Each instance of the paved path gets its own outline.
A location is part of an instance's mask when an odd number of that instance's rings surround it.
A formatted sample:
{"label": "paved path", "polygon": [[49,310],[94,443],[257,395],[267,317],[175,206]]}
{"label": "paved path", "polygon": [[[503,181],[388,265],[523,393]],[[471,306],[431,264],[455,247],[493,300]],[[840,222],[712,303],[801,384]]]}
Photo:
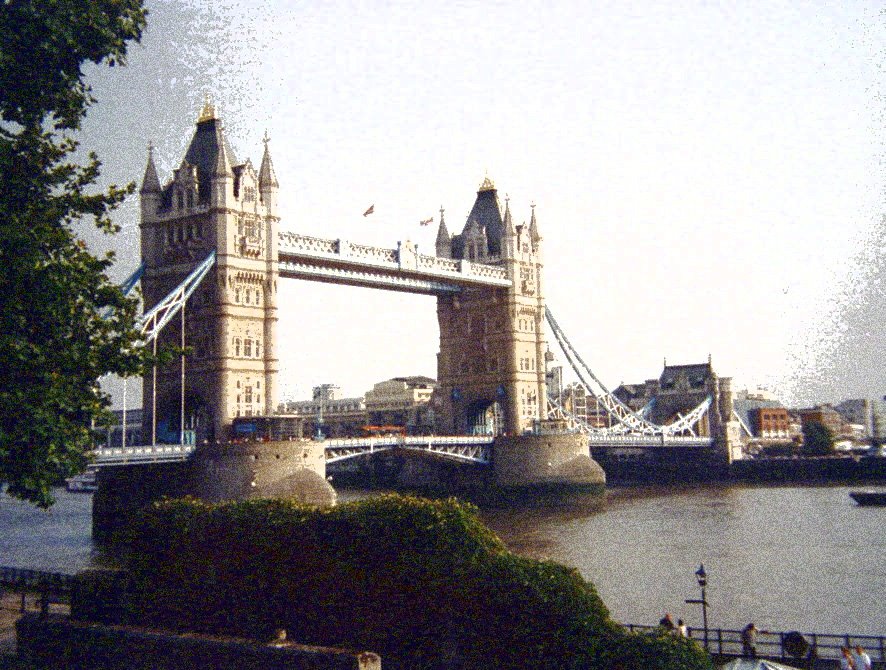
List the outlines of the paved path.
{"label": "paved path", "polygon": [[[22,614],[21,609],[22,603],[21,594],[8,591],[4,591],[0,597],[0,654],[11,654],[16,652],[15,629],[15,624]],[[39,611],[36,594],[25,594],[25,610],[29,612],[35,612]],[[69,613],[69,605],[51,604],[50,611],[54,613]]]}

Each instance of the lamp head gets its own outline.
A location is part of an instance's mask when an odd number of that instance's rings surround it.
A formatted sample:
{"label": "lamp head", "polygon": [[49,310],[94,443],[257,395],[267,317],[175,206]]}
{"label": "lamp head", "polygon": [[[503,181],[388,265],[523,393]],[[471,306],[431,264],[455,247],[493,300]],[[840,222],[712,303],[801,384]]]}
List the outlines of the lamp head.
{"label": "lamp head", "polygon": [[701,564],[699,568],[695,573],[699,586],[703,587],[706,586],[707,580],[707,576],[703,564]]}

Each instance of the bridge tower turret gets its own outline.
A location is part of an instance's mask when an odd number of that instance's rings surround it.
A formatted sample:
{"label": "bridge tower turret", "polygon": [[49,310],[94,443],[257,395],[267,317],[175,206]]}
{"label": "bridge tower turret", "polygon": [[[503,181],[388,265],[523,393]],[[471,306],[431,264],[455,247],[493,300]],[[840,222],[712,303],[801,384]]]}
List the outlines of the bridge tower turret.
{"label": "bridge tower turret", "polygon": [[494,183],[487,177],[479,188],[475,202],[461,234],[453,235],[447,248],[438,234],[437,256],[454,258],[463,263],[484,263],[504,267],[512,284],[509,288],[468,288],[458,295],[438,296],[438,318],[440,329],[440,351],[438,355],[438,389],[435,401],[447,423],[438,427],[443,431],[518,435],[532,429],[545,410],[545,377],[544,300],[541,288],[542,263],[541,242],[533,207],[530,225],[515,226],[507,199],[503,215]]}
{"label": "bridge tower turret", "polygon": [[[234,417],[270,414],[276,406],[276,378],[278,367],[274,346],[277,317],[276,299],[278,267],[276,239],[279,222],[276,210],[277,182],[266,143],[259,174],[248,159],[238,164],[213,106],[207,102],[202,108],[186,155],[165,186],[160,186],[151,151],[141,191],[141,249],[146,268],[141,282],[147,310],[175,288],[211,251],[217,252],[215,267],[190,298],[185,309],[185,342],[188,349],[184,387],[184,428],[195,430],[198,441],[223,439]],[[145,440],[152,440],[155,413],[157,441],[178,441],[181,418],[182,375],[178,361],[158,370],[155,409],[153,375],[146,376],[143,385]],[[168,324],[159,338],[160,347],[180,345],[181,317]]]}

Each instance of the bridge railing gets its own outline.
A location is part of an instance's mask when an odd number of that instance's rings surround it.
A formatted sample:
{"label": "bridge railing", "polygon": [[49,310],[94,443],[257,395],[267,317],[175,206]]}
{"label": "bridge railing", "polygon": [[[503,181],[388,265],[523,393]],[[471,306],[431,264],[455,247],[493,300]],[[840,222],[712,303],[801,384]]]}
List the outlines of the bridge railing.
{"label": "bridge railing", "polygon": [[[326,239],[303,235],[289,231],[280,231],[278,235],[280,244],[279,249],[281,256],[288,255],[339,261],[349,261],[356,265],[399,270],[404,259],[402,250],[359,244],[339,239]],[[440,278],[458,278],[464,280],[503,286],[510,284],[506,270],[498,266],[472,262],[461,259],[457,260],[442,258],[436,256],[414,253],[414,270]]]}
{"label": "bridge railing", "polygon": [[123,465],[137,463],[153,463],[182,461],[188,459],[195,449],[195,445],[181,444],[170,445],[165,444],[139,446],[99,448],[93,451],[94,460],[93,465],[100,466]]}
{"label": "bridge railing", "polygon": [[642,447],[647,448],[651,446],[698,447],[709,447],[712,443],[712,438],[701,436],[636,435],[589,433],[587,436],[592,446],[628,447]]}
{"label": "bridge railing", "polygon": [[[793,637],[792,633],[797,632],[804,638],[808,646],[805,654],[801,658],[837,659],[841,658],[841,646],[853,649],[856,645],[863,647],[875,663],[886,663],[886,636],[859,635],[850,633],[838,634],[792,631],[760,631],[757,635],[755,644],[756,656],[761,657],[795,659],[790,650],[789,636]],[[741,630],[715,628],[707,628],[707,648],[710,653],[723,656],[744,656]],[[700,628],[688,628],[689,637],[705,646],[705,630]],[[650,632],[661,630],[659,626],[624,624],[631,632]]]}

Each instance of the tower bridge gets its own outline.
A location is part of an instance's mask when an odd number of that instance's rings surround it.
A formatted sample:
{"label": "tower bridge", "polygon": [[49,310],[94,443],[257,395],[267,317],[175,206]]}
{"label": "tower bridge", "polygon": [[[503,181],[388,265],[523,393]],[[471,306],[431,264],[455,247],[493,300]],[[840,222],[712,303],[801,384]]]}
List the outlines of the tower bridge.
{"label": "tower bridge", "polygon": [[[442,210],[433,253],[423,253],[409,240],[387,248],[281,230],[278,209],[279,188],[267,137],[258,171],[248,159],[238,162],[212,105],[205,104],[180,167],[161,185],[151,148],[141,187],[141,285],[146,309],[145,338],[153,347],[186,346],[191,353],[178,364],[160,368],[143,378],[143,439],[152,445],[97,451],[97,465],[193,459],[213,444],[226,440],[236,417],[272,416],[278,404],[278,288],[280,280],[307,280],[429,295],[436,300],[439,329],[438,384],[433,397],[438,438],[400,438],[385,442],[326,443],[319,464],[384,450],[421,450],[456,460],[494,467],[501,483],[516,484],[585,481],[576,463],[590,461],[588,444],[653,449],[720,447],[730,420],[730,399],[718,395],[716,387],[696,408],[684,408],[675,422],[659,426],[633,410],[602,386],[569,342],[544,303],[543,240],[533,204],[528,224],[516,225],[507,198],[503,209],[494,184],[489,178],[482,183],[461,233],[450,234]],[[583,422],[550,398],[546,376],[546,322],[584,386],[617,422],[605,430]],[[181,449],[173,452],[158,444],[158,436],[178,435]],[[193,435],[193,445],[185,445],[184,434]]]}

